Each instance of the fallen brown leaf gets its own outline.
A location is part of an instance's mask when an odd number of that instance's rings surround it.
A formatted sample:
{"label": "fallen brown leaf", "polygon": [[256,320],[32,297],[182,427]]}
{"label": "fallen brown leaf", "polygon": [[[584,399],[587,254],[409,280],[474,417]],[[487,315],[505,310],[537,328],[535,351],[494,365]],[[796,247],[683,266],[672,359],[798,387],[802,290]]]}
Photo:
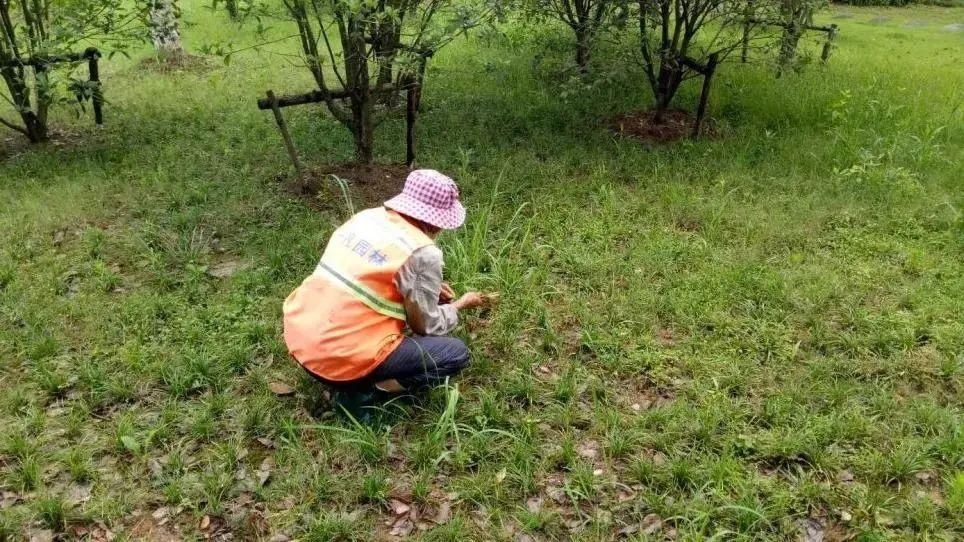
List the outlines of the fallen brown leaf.
{"label": "fallen brown leaf", "polygon": [[569,530],[574,532],[577,531],[581,531],[587,521],[579,518],[575,518],[565,522],[565,524]]}
{"label": "fallen brown leaf", "polygon": [[598,455],[598,450],[599,446],[598,443],[592,440],[587,440],[579,445],[577,452],[579,456],[590,460],[595,459]]}
{"label": "fallen brown leaf", "polygon": [[277,381],[269,383],[269,387],[270,391],[276,395],[281,396],[289,396],[295,394],[295,389],[289,385],[282,382]]}
{"label": "fallen brown leaf", "polygon": [[404,537],[409,535],[414,530],[415,526],[414,522],[406,516],[404,515],[396,519],[392,525],[392,528],[390,532],[391,535],[399,537]]}
{"label": "fallen brown leaf", "polygon": [[160,462],[156,459],[153,458],[148,461],[148,468],[153,476],[156,478],[161,478],[163,475],[163,467]]}
{"label": "fallen brown leaf", "polygon": [[53,542],[54,538],[54,532],[50,530],[46,529],[33,529],[27,532],[29,542]]}
{"label": "fallen brown leaf", "polygon": [[801,532],[801,536],[800,540],[803,542],[822,542],[824,539],[824,525],[820,520],[813,518],[809,518],[798,522]]}
{"label": "fallen brown leaf", "polygon": [[274,462],[273,458],[269,456],[264,459],[260,465],[256,473],[260,487],[266,484],[270,477],[274,466]]}
{"label": "fallen brown leaf", "polygon": [[0,494],[0,509],[4,509],[12,506],[21,500],[20,495],[14,492],[10,491],[2,491]]}
{"label": "fallen brown leaf", "polygon": [[654,534],[662,529],[662,522],[661,518],[658,514],[652,513],[644,517],[641,525],[643,534],[648,535]]}
{"label": "fallen brown leaf", "polygon": [[622,535],[627,536],[634,534],[640,530],[640,525],[635,523],[627,525],[619,530],[618,534]]}
{"label": "fallen brown leaf", "polygon": [[248,265],[247,263],[239,260],[226,260],[213,265],[208,269],[207,273],[211,276],[217,278],[226,278],[231,276],[241,270],[245,269]]}
{"label": "fallen brown leaf", "polygon": [[538,514],[541,510],[544,502],[543,497],[535,496],[528,499],[526,503],[526,506],[529,512],[533,514]]}
{"label": "fallen brown leaf", "polygon": [[439,508],[433,520],[436,524],[445,524],[450,520],[451,516],[451,503],[447,501],[443,501],[439,506]]}
{"label": "fallen brown leaf", "polygon": [[92,488],[90,484],[73,485],[66,494],[66,501],[70,504],[76,506],[84,503],[90,500],[91,496]]}
{"label": "fallen brown leaf", "polygon": [[410,505],[406,503],[396,499],[391,499],[389,503],[390,508],[394,516],[401,516],[405,515],[409,513],[411,509]]}

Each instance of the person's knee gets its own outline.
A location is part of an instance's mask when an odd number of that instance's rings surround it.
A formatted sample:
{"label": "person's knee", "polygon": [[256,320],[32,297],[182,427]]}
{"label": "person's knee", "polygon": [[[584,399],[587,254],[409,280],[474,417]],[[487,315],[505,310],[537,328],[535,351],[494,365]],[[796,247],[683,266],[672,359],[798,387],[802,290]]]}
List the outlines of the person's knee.
{"label": "person's knee", "polygon": [[447,353],[446,357],[449,364],[456,369],[462,369],[470,363],[471,357],[470,351],[466,345],[461,339],[451,338],[449,344],[447,347]]}

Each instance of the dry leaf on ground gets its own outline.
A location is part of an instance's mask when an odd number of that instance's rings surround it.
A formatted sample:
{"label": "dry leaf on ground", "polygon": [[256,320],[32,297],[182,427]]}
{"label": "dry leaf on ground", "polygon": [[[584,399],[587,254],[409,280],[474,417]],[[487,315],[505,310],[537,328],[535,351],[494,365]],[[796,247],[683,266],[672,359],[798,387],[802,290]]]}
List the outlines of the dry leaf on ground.
{"label": "dry leaf on ground", "polygon": [[276,395],[281,396],[289,396],[295,394],[295,389],[289,385],[282,382],[277,381],[269,383],[269,387],[270,391]]}
{"label": "dry leaf on ground", "polygon": [[824,526],[822,522],[814,518],[808,518],[808,519],[798,521],[801,531],[800,542],[823,542],[824,538]]}
{"label": "dry leaf on ground", "polygon": [[273,458],[269,456],[264,459],[256,472],[259,484],[259,486],[265,485],[269,479],[273,470],[275,464]]}
{"label": "dry leaf on ground", "polygon": [[66,501],[70,504],[76,506],[84,503],[90,500],[92,491],[92,486],[88,484],[73,485],[67,492],[66,497]]}
{"label": "dry leaf on ground", "polygon": [[652,513],[644,517],[641,525],[643,534],[648,535],[654,534],[662,529],[662,519],[658,514]]}
{"label": "dry leaf on ground", "polygon": [[445,524],[450,520],[451,516],[451,503],[447,501],[443,501],[439,506],[439,508],[433,520],[436,524]]}
{"label": "dry leaf on ground", "polygon": [[542,497],[537,496],[527,499],[526,506],[528,511],[533,514],[537,514],[541,511],[544,501]]}
{"label": "dry leaf on ground", "polygon": [[20,495],[14,492],[10,491],[2,491],[0,494],[0,509],[4,509],[12,506],[21,500]]}
{"label": "dry leaf on ground", "polygon": [[596,458],[599,453],[598,451],[599,447],[598,443],[592,440],[588,440],[580,444],[577,450],[578,455],[583,458],[591,460]]}
{"label": "dry leaf on ground", "polygon": [[207,272],[211,276],[217,278],[226,278],[231,276],[241,270],[247,268],[248,264],[240,260],[226,260],[215,264],[210,267]]}
{"label": "dry leaf on ground", "polygon": [[396,499],[392,499],[389,503],[390,508],[394,516],[399,516],[408,514],[411,509],[410,505],[400,500]]}
{"label": "dry leaf on ground", "polygon": [[32,529],[27,533],[29,542],[53,542],[54,538],[54,532],[50,530],[46,529]]}

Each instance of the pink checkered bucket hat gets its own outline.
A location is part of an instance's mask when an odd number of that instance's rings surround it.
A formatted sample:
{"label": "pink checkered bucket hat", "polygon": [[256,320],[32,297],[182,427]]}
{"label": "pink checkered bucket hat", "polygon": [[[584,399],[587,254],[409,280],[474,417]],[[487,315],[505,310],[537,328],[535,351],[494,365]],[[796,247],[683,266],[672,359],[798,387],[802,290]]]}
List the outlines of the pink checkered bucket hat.
{"label": "pink checkered bucket hat", "polygon": [[437,171],[428,169],[411,171],[407,178],[402,193],[385,202],[384,206],[442,229],[455,229],[461,226],[465,219],[466,212],[459,200],[459,189],[451,178]]}

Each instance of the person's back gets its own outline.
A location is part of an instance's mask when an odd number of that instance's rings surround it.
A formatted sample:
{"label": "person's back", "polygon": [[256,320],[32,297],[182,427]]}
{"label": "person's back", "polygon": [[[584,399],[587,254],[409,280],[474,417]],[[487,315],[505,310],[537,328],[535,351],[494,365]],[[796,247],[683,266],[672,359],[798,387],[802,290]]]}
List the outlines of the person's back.
{"label": "person's back", "polygon": [[396,212],[380,207],[360,212],[335,231],[315,271],[285,301],[285,339],[292,355],[310,372],[330,381],[338,382],[354,380],[367,376],[402,341],[405,324],[404,299],[395,284],[395,275],[415,249],[432,244],[432,240]]}
{"label": "person's back", "polygon": [[[458,322],[458,310],[481,305],[485,297],[471,291],[453,302],[454,294],[442,280],[442,257],[433,240],[441,229],[455,229],[463,223],[465,212],[458,199],[458,191],[452,179],[430,169],[411,172],[403,192],[380,207],[361,211],[334,232],[314,272],[284,302],[284,337],[290,353],[311,375],[335,388],[361,390],[376,386],[390,392],[433,384],[461,370],[469,362],[468,350],[461,340],[447,336]],[[416,335],[405,336],[406,327]]]}

